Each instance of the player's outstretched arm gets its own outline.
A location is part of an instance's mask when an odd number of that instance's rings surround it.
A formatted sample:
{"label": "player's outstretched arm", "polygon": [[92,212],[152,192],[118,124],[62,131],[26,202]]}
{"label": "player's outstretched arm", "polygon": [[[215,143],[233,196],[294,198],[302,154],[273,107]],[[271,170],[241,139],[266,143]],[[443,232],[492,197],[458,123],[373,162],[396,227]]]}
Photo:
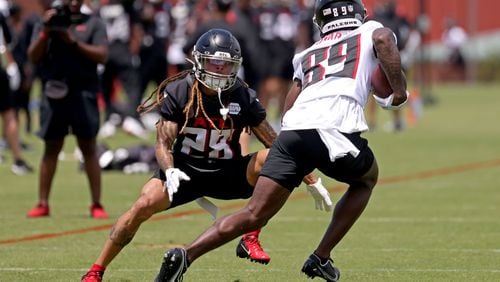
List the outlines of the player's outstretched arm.
{"label": "player's outstretched arm", "polygon": [[260,124],[256,126],[251,128],[252,131],[261,143],[267,148],[269,148],[277,137],[277,133],[269,123],[267,120],[263,120]]}

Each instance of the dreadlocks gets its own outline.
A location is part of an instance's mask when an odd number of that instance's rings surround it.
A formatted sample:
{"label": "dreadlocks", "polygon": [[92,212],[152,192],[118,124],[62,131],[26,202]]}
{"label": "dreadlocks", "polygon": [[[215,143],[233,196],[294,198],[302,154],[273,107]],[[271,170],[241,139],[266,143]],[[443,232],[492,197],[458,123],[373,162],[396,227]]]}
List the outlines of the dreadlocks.
{"label": "dreadlocks", "polygon": [[[217,127],[209,117],[206,112],[204,108],[203,101],[203,96],[199,88],[199,83],[196,79],[192,86],[191,94],[190,98],[183,111],[185,115],[185,121],[180,131],[182,133],[187,124],[188,119],[189,117],[189,113],[194,103],[195,97],[197,101],[197,106],[195,112],[195,117],[199,115],[200,108],[203,115],[213,128],[217,130],[220,135],[222,133],[222,129],[217,128]],[[229,120],[231,125],[231,131],[228,140],[231,140],[234,130],[233,121],[230,115],[228,115]]]}
{"label": "dreadlocks", "polygon": [[[152,111],[157,107],[161,105],[165,97],[163,93],[166,87],[170,82],[181,79],[188,75],[190,70],[185,70],[173,76],[162,81],[158,87],[154,90],[144,102],[137,107],[137,112],[142,115]],[[152,101],[154,95],[156,95],[156,100]]]}

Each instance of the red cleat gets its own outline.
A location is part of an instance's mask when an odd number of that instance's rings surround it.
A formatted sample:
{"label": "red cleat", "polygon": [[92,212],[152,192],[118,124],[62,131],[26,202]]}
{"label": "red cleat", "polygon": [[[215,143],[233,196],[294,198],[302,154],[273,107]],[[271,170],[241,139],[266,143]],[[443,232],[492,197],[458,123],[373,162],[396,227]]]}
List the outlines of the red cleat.
{"label": "red cleat", "polygon": [[238,244],[236,251],[237,256],[241,258],[246,258],[254,262],[265,264],[268,264],[270,261],[270,257],[263,249],[259,242],[258,237],[260,230],[251,232],[244,235]]}
{"label": "red cleat", "polygon": [[104,272],[102,271],[88,271],[83,277],[82,275],[81,281],[84,282],[100,282],[102,281]]}
{"label": "red cleat", "polygon": [[26,216],[32,218],[49,216],[50,214],[49,206],[48,205],[38,204],[38,205],[29,211],[28,212]]}
{"label": "red cleat", "polygon": [[95,219],[107,219],[108,217],[108,215],[104,209],[104,208],[102,205],[98,204],[93,204],[90,208],[90,216]]}

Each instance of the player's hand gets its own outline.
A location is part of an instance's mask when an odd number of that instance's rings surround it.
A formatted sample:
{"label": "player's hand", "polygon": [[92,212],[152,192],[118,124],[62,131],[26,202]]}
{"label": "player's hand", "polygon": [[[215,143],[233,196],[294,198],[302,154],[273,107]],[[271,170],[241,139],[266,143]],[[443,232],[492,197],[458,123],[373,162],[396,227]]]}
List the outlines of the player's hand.
{"label": "player's hand", "polygon": [[328,191],[322,184],[321,177],[320,179],[319,177],[317,182],[313,184],[307,185],[307,191],[310,193],[314,200],[316,209],[323,210],[327,211],[327,212],[331,211],[332,207],[332,202],[330,198],[330,194]]}
{"label": "player's hand", "polygon": [[164,183],[164,192],[168,193],[169,199],[171,203],[173,199],[173,194],[177,192],[181,180],[189,181],[190,177],[185,173],[179,169],[177,168],[169,168],[165,170],[166,180]]}

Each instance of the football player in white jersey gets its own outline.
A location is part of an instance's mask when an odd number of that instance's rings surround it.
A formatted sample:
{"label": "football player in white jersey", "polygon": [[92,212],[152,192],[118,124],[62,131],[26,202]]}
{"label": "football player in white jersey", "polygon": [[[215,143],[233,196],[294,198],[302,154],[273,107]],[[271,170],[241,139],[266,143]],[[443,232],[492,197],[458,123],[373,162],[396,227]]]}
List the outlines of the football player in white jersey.
{"label": "football player in white jersey", "polygon": [[321,241],[302,267],[302,271],[311,278],[319,277],[329,281],[337,281],[340,276],[339,270],[332,265],[331,252],[353,225],[366,207],[378,177],[378,165],[366,139],[360,134],[368,129],[363,112],[370,90],[371,73],[376,65],[380,62],[394,93],[385,99],[378,99],[378,103],[384,108],[397,108],[407,100],[406,83],[401,71],[400,57],[393,32],[377,22],[369,21],[365,23],[366,11],[361,0],[316,0],[314,20],[321,32],[321,39],[294,57],[294,83],[288,93],[282,124],[282,130],[271,148],[259,177],[252,197],[246,207],[217,221],[186,248],[175,248],[167,252],[160,272],[165,273],[163,281],[178,281],[191,263],[201,255],[220,246],[246,232],[261,227],[282,208],[291,193],[300,183],[304,176],[317,168],[327,176],[350,186],[336,205],[331,221]]}

